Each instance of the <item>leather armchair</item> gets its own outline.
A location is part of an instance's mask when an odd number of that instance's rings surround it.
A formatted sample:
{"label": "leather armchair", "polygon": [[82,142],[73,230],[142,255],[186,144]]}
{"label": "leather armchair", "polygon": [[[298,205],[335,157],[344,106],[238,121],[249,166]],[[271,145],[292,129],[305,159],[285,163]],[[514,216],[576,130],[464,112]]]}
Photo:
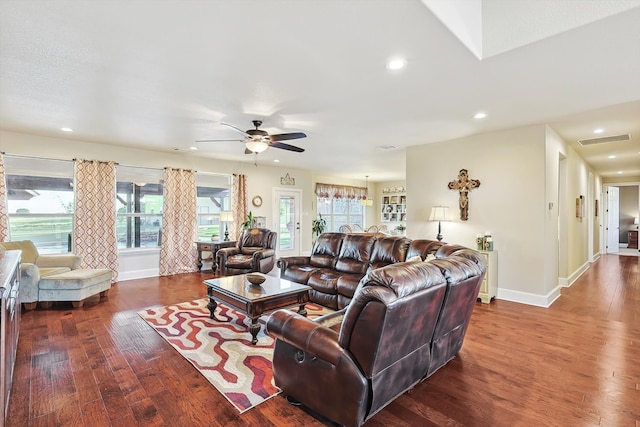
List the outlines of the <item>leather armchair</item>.
{"label": "leather armchair", "polygon": [[79,269],[82,259],[78,255],[70,254],[40,255],[35,245],[29,240],[24,241],[0,242],[0,250],[21,250],[21,270],[20,293],[20,301],[24,304],[26,309],[32,309],[36,306],[39,296],[39,279]]}
{"label": "leather armchair", "polygon": [[217,251],[217,255],[218,265],[220,269],[220,274],[224,276],[256,272],[268,273],[272,270],[275,264],[275,253],[277,241],[277,233],[264,228],[254,228],[243,231],[238,240],[236,247],[230,248],[223,248]]}

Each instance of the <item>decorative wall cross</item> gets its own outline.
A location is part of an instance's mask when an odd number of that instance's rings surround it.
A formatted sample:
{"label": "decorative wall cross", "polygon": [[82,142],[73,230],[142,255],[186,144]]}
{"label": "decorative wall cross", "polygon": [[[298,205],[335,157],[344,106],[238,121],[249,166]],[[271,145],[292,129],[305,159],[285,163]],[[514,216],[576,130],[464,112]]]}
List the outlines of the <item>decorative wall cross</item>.
{"label": "decorative wall cross", "polygon": [[468,195],[469,191],[480,186],[480,181],[468,178],[468,171],[465,169],[461,169],[457,178],[457,179],[448,183],[448,189],[459,190],[459,198],[460,218],[463,222],[468,220],[468,214],[469,204]]}

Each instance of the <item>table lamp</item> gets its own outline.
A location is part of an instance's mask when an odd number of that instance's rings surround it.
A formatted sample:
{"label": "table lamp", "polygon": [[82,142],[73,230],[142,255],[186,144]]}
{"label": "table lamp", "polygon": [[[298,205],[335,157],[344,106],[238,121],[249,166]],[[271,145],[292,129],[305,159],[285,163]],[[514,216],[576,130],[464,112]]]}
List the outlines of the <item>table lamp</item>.
{"label": "table lamp", "polygon": [[430,213],[429,221],[438,221],[438,231],[437,240],[442,242],[443,237],[441,233],[441,221],[448,221],[448,206],[433,206],[431,210],[431,215]]}
{"label": "table lamp", "polygon": [[224,241],[229,241],[228,234],[229,236],[228,227],[228,222],[234,221],[233,220],[233,212],[229,211],[224,211],[220,212],[220,222],[225,224]]}

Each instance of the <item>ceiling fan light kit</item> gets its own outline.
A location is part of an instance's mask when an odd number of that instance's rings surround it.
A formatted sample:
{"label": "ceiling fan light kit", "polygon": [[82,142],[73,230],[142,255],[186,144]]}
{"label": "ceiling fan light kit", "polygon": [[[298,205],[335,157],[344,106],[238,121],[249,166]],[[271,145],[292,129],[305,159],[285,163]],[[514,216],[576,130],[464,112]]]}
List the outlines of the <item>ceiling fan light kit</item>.
{"label": "ceiling fan light kit", "polygon": [[[252,122],[255,128],[244,131],[237,127],[227,123],[222,122],[221,124],[229,127],[244,135],[244,139],[239,141],[245,143],[245,154],[257,154],[262,152],[271,147],[282,149],[295,152],[304,152],[305,150],[299,147],[284,143],[279,141],[295,139],[305,138],[307,134],[300,132],[288,133],[269,135],[267,131],[259,129],[262,124],[262,120],[253,120]],[[196,142],[210,142],[233,141],[235,140],[224,139],[216,140],[209,139],[207,140],[200,140]]]}

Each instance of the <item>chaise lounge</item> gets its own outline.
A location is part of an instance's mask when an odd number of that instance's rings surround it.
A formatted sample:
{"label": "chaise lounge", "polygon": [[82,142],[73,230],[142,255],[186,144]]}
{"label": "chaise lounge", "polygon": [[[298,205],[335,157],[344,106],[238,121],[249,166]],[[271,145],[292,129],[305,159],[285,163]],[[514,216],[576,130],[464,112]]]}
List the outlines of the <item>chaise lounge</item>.
{"label": "chaise lounge", "polygon": [[40,255],[32,241],[26,241],[0,242],[0,251],[11,250],[21,250],[21,258],[20,300],[26,310],[33,310],[40,301],[41,308],[49,308],[54,301],[69,301],[77,308],[82,307],[85,299],[98,293],[101,297],[106,297],[111,285],[112,271],[108,269],[80,269],[82,258],[73,254]]}

